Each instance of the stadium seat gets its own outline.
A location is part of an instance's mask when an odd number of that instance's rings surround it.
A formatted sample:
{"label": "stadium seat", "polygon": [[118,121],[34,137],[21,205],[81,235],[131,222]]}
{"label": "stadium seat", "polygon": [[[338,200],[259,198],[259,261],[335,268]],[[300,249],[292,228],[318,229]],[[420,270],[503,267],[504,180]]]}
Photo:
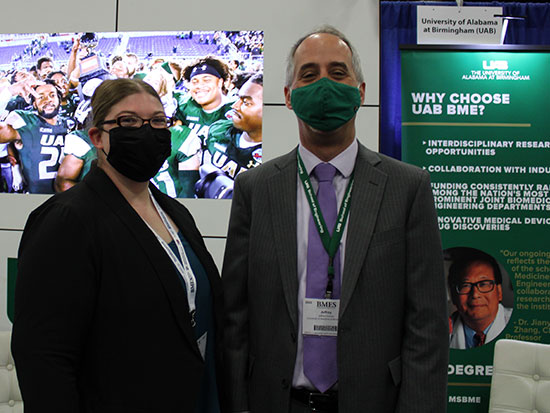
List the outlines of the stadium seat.
{"label": "stadium seat", "polygon": [[512,413],[517,412],[550,413],[550,345],[512,340],[503,339],[496,342],[494,356],[494,366],[491,387],[489,413]]}
{"label": "stadium seat", "polygon": [[0,331],[0,413],[23,413],[23,406],[22,397],[19,388],[13,359],[11,355],[10,347],[11,335],[11,331]]}

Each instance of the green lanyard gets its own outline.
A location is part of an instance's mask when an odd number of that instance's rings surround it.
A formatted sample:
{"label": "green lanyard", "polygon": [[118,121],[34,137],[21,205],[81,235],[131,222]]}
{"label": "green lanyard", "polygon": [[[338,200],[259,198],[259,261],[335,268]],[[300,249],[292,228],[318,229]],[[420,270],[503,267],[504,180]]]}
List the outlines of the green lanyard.
{"label": "green lanyard", "polygon": [[344,198],[340,207],[334,229],[333,228],[332,237],[328,231],[318,200],[300,155],[298,151],[297,157],[298,163],[298,174],[302,183],[315,225],[317,229],[324,247],[329,256],[328,275],[328,280],[325,295],[325,299],[331,299],[333,291],[333,280],[335,275],[335,271],[333,263],[335,255],[338,250],[348,216],[354,179],[354,174],[352,173],[344,195]]}

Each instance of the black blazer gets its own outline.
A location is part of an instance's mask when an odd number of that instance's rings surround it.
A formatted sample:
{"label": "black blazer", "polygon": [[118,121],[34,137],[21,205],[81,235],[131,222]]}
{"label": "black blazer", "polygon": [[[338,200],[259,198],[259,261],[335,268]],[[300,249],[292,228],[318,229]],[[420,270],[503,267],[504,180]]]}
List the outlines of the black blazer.
{"label": "black blazer", "polygon": [[[134,412],[193,413],[204,367],[191,327],[186,292],[172,263],[154,235],[101,169],[97,167],[75,188],[52,197],[31,214],[25,228],[19,250],[19,262],[15,298],[15,319],[13,329],[12,348],[26,413],[40,412],[71,413],[79,412],[124,413]],[[216,333],[216,349],[217,375],[221,378],[221,357],[223,297],[221,283],[217,269],[188,210],[179,203],[150,186],[155,198],[185,236],[205,268],[212,288]]]}

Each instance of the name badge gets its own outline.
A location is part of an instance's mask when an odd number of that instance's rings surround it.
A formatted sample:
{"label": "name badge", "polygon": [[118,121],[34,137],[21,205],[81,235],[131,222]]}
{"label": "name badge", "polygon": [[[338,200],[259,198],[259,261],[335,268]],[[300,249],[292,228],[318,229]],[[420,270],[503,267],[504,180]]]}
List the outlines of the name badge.
{"label": "name badge", "polygon": [[340,300],[338,299],[317,299],[305,298],[303,308],[303,335],[330,336],[337,336],[338,324],[338,320]]}

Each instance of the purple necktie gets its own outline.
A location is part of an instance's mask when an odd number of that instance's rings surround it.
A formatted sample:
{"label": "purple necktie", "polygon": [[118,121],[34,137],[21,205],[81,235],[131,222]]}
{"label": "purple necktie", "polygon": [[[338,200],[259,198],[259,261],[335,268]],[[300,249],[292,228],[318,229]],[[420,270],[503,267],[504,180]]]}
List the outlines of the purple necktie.
{"label": "purple necktie", "polygon": [[[304,373],[316,388],[323,393],[334,385],[337,380],[337,337],[304,335]],[[328,280],[328,265],[329,257],[323,245],[319,234],[312,217],[309,223],[308,241],[306,298],[324,298]],[[332,182],[337,169],[329,163],[321,163],[316,166],[312,172],[319,182],[317,197],[329,234],[333,231],[337,216],[337,205],[336,194]],[[336,299],[340,297],[340,254],[338,250],[333,262],[335,273],[332,298]]]}

